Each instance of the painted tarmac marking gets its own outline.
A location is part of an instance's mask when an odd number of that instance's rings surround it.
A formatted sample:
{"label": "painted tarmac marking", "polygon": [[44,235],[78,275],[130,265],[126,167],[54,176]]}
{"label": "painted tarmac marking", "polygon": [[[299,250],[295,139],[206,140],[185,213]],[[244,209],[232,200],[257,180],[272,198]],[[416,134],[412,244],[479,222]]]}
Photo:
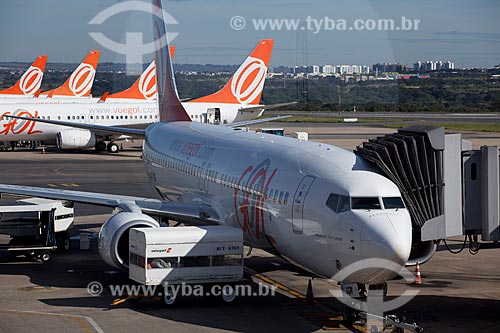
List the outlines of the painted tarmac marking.
{"label": "painted tarmac marking", "polygon": [[[41,315],[56,316],[69,318],[75,321],[87,332],[92,333],[90,332],[104,333],[104,332],[93,318],[86,316],[66,314],[54,313],[43,312],[33,311],[26,311],[6,309],[0,309],[0,312],[11,313],[22,314]],[[84,322],[86,321],[89,325]]]}

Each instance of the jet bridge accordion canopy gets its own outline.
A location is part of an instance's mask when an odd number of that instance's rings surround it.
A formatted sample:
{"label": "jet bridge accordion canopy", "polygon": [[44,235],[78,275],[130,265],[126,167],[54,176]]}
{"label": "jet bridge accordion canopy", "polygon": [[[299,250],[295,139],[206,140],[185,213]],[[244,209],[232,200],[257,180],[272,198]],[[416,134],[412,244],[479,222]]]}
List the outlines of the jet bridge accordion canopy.
{"label": "jet bridge accordion canopy", "polygon": [[404,201],[411,216],[413,226],[420,230],[425,222],[444,214],[443,199],[444,182],[443,171],[444,133],[444,129],[439,127],[417,125],[398,130],[398,133],[372,139],[357,147],[355,153],[378,167],[383,175],[395,183],[401,191]]}

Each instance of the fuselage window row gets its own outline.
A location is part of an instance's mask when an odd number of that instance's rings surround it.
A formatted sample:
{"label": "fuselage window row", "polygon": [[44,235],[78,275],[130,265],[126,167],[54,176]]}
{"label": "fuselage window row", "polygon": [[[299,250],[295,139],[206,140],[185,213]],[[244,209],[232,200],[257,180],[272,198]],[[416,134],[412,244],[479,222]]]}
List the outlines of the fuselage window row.
{"label": "fuselage window row", "polygon": [[239,183],[236,177],[226,174],[222,174],[219,178],[219,174],[216,170],[208,169],[204,170],[203,168],[170,156],[160,154],[149,150],[146,144],[144,157],[156,166],[176,170],[176,171],[200,178],[219,185],[236,189],[255,196],[264,197],[264,199],[274,203],[288,205],[289,199],[289,192],[281,191],[277,189],[266,189],[265,193],[262,193],[259,188],[259,184],[255,184],[253,188],[249,188],[248,182]]}

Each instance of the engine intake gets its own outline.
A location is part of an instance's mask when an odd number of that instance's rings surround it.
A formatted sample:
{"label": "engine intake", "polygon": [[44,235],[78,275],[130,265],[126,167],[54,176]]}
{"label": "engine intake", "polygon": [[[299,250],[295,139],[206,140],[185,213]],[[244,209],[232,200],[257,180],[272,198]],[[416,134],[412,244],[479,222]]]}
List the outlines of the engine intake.
{"label": "engine intake", "polygon": [[98,247],[101,258],[108,264],[116,268],[123,269],[128,268],[129,254],[129,232],[131,228],[146,227],[160,227],[159,223],[149,216],[141,213],[127,212],[120,212],[109,218],[103,225],[99,233]]}
{"label": "engine intake", "polygon": [[82,129],[68,129],[57,133],[57,146],[61,149],[73,149],[94,148],[96,144],[96,138],[95,133],[88,130]]}

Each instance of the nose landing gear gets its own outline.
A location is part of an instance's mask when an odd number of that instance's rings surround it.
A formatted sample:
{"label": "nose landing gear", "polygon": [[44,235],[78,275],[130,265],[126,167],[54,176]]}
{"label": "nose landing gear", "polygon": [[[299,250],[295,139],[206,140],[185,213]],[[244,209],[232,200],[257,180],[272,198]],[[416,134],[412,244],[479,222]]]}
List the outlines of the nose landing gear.
{"label": "nose landing gear", "polygon": [[369,296],[379,300],[375,301],[383,303],[388,291],[387,283],[380,285],[374,285],[368,286],[368,292],[365,285],[356,284],[341,284],[342,291],[349,301],[344,302],[342,310],[342,317],[346,326],[351,326],[357,321],[361,321],[368,326],[371,326],[370,322],[378,323],[380,327],[374,324],[371,328],[367,327],[370,332],[390,332],[401,333],[408,331],[419,333],[423,332],[423,328],[414,322],[407,322],[406,318],[395,315],[381,315],[369,313]]}

